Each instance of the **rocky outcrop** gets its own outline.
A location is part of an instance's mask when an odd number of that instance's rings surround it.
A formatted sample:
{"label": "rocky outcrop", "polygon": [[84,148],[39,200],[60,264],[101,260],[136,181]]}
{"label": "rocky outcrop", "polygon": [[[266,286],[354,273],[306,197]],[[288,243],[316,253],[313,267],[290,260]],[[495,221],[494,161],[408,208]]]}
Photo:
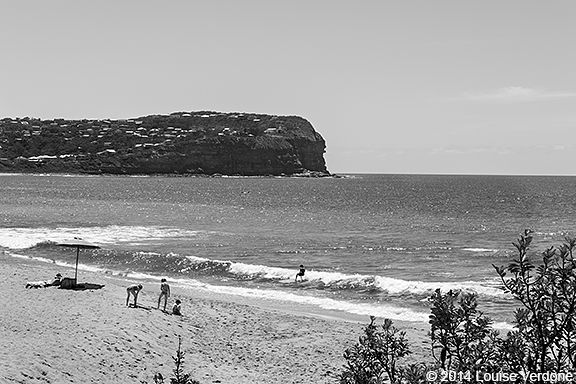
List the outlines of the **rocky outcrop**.
{"label": "rocky outcrop", "polygon": [[58,172],[108,174],[173,174],[192,175],[196,174],[251,175],[305,175],[322,176],[329,175],[323,155],[325,151],[325,141],[306,119],[294,116],[276,116],[238,113],[203,112],[180,112],[169,115],[157,115],[125,120],[70,120],[6,119],[0,120],[0,171],[37,172]]}

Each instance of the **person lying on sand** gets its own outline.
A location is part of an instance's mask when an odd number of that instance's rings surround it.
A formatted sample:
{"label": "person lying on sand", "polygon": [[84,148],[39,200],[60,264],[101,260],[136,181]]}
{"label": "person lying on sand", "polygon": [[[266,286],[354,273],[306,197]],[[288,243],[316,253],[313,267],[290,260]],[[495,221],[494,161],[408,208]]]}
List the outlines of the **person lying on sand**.
{"label": "person lying on sand", "polygon": [[137,299],[138,295],[142,289],[144,287],[140,284],[136,285],[132,285],[126,288],[127,292],[126,306],[129,306],[129,303],[130,295],[133,295],[134,299],[133,307],[137,307]]}
{"label": "person lying on sand", "polygon": [[61,282],[62,276],[60,273],[57,273],[55,277],[52,281],[47,281],[27,282],[27,283],[25,287],[28,288],[45,288],[51,286],[59,286]]}
{"label": "person lying on sand", "polygon": [[57,273],[55,277],[49,285],[52,286],[59,286],[61,283],[62,279],[62,275],[59,273]]}
{"label": "person lying on sand", "polygon": [[46,286],[58,286],[61,284],[62,280],[62,275],[59,273],[57,273],[53,280],[49,282],[46,283]]}

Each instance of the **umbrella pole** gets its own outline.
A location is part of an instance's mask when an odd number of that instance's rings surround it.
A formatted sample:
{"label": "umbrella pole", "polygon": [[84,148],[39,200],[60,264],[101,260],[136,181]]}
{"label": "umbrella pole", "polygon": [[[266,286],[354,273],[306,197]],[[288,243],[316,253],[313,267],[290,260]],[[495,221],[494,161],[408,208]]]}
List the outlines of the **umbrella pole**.
{"label": "umbrella pole", "polygon": [[78,245],[77,250],[77,254],[75,270],[75,277],[74,284],[77,284],[77,275],[78,265],[79,255],[79,251],[80,247]]}

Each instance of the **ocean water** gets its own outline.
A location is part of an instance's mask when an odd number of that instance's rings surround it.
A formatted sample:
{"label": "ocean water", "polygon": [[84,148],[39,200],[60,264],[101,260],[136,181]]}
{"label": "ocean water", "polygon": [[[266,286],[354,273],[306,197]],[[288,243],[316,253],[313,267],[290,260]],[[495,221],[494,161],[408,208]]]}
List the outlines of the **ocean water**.
{"label": "ocean water", "polygon": [[[58,241],[78,237],[99,244],[101,249],[81,251],[79,281],[82,269],[122,275],[134,280],[158,280],[165,276],[175,288],[193,287],[252,298],[276,300],[287,306],[302,303],[314,307],[338,310],[358,315],[374,315],[399,320],[427,322],[429,311],[428,297],[436,289],[475,292],[479,295],[479,308],[501,325],[511,322],[515,302],[502,291],[492,264],[507,265],[516,255],[512,242],[527,228],[534,231],[533,253],[536,260],[544,249],[560,243],[575,232],[576,177],[389,175],[347,175],[343,178],[214,178],[30,175],[1,174],[0,179],[0,250],[16,257],[33,257],[43,261],[73,266],[77,251],[55,245]],[[295,283],[294,278],[300,264],[306,267],[306,282]]]}

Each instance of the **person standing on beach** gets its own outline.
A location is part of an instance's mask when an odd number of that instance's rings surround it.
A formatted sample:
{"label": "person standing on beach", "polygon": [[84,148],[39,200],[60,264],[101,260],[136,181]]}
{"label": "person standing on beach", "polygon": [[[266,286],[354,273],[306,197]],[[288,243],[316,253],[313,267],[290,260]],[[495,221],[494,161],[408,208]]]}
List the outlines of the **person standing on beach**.
{"label": "person standing on beach", "polygon": [[137,306],[137,299],[138,295],[142,289],[143,288],[141,284],[137,284],[139,285],[132,285],[126,288],[127,292],[126,306],[129,306],[129,300],[131,294],[134,298],[134,302],[133,307],[136,308]]}
{"label": "person standing on beach", "polygon": [[161,290],[160,295],[158,299],[158,305],[157,307],[159,310],[161,299],[164,298],[164,303],[163,310],[165,313],[168,298],[170,295],[170,288],[164,277],[162,280],[161,278],[161,284],[160,288]]}
{"label": "person standing on beach", "polygon": [[295,278],[295,282],[297,282],[298,278],[299,277],[300,277],[300,281],[303,281],[303,278],[305,273],[305,269],[303,265],[300,265],[300,269],[298,273],[297,273]]}

